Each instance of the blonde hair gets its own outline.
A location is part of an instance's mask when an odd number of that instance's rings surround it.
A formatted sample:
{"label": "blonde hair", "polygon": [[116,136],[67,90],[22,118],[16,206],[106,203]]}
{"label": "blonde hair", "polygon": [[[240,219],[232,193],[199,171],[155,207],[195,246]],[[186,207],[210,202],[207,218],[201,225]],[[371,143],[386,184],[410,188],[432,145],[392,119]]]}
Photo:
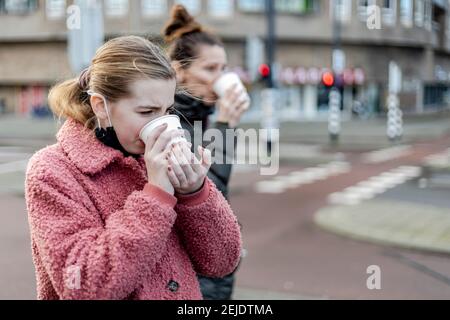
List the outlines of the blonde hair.
{"label": "blonde hair", "polygon": [[91,90],[104,96],[112,103],[129,96],[129,86],[132,82],[144,78],[159,80],[169,80],[176,79],[176,74],[164,52],[156,45],[142,37],[134,36],[125,36],[110,40],[97,50],[90,67],[82,72],[78,78],[68,80],[54,86],[49,93],[49,105],[54,114],[60,118],[71,118],[91,129],[95,129],[95,115],[89,101],[87,91]]}

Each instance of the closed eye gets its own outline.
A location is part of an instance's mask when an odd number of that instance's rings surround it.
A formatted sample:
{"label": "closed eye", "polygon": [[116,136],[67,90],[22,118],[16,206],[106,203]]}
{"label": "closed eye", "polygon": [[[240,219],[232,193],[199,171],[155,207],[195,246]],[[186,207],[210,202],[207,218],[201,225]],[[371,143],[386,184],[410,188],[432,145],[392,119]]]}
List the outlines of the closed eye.
{"label": "closed eye", "polygon": [[[144,116],[148,116],[153,115],[157,113],[160,114],[162,110],[159,108],[151,108],[147,107],[149,108],[139,108],[141,109],[137,111],[140,115]],[[173,105],[166,109],[165,113],[166,115],[171,114],[174,112],[175,108],[175,104],[173,104]]]}
{"label": "closed eye", "polygon": [[148,110],[150,111],[139,112],[140,114],[145,115],[149,115],[154,113],[154,110]]}

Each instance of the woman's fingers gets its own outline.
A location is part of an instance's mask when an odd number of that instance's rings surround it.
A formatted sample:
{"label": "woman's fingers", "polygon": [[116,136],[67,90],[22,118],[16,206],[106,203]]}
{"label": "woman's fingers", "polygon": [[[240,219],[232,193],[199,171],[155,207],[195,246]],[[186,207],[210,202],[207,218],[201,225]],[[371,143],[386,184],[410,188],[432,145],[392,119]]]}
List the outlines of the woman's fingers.
{"label": "woman's fingers", "polygon": [[251,101],[250,97],[247,92],[243,92],[241,95],[240,100],[240,107],[245,111],[249,108]]}
{"label": "woman's fingers", "polygon": [[227,99],[229,99],[233,98],[234,95],[237,88],[237,84],[233,84],[232,86],[225,91],[225,96],[223,96]]}
{"label": "woman's fingers", "polygon": [[172,149],[172,151],[169,156],[169,168],[170,168],[177,179],[180,187],[187,185],[187,178],[177,158]]}
{"label": "woman's fingers", "polygon": [[246,111],[247,109],[245,107],[245,102],[243,102],[232,112],[231,117],[234,120],[239,120]]}
{"label": "woman's fingers", "polygon": [[202,170],[201,163],[197,158],[191,151],[190,146],[189,146],[185,144],[181,144],[181,148],[183,152],[186,159],[189,159],[192,170],[197,174],[202,174]]}
{"label": "woman's fingers", "polygon": [[170,131],[166,131],[161,134],[154,144],[151,152],[154,153],[158,154],[164,151],[170,142],[174,139],[178,137],[180,137],[184,135],[184,131],[182,130],[172,130]]}
{"label": "woman's fingers", "polygon": [[241,89],[237,88],[233,91],[233,92],[231,96],[230,97],[229,102],[232,110],[234,110],[239,102],[240,99],[243,94],[243,92]]}
{"label": "woman's fingers", "polygon": [[184,152],[182,149],[181,143],[178,143],[173,146],[170,159],[170,164],[172,165],[174,172],[178,179],[182,187],[186,187],[187,188],[191,185],[197,182],[197,174],[192,167],[192,159],[193,158],[189,159],[191,154],[193,153],[189,153],[186,157]]}
{"label": "woman's fingers", "polygon": [[198,148],[199,153],[201,156],[201,163],[202,167],[208,171],[211,165],[211,151],[200,146]]}
{"label": "woman's fingers", "polygon": [[225,97],[224,96],[225,104],[226,108],[233,110],[239,100],[239,99],[243,92],[242,89],[238,88],[236,84],[235,84],[227,90]]}
{"label": "woman's fingers", "polygon": [[178,143],[174,145],[173,152],[175,155],[188,181],[188,183],[194,183],[196,179],[196,175],[192,167],[192,161],[191,154],[190,152],[187,156],[185,153],[182,149],[182,143]]}
{"label": "woman's fingers", "polygon": [[179,180],[174,171],[174,170],[171,165],[169,165],[167,174],[170,182],[175,189],[177,189],[181,187],[181,184]]}

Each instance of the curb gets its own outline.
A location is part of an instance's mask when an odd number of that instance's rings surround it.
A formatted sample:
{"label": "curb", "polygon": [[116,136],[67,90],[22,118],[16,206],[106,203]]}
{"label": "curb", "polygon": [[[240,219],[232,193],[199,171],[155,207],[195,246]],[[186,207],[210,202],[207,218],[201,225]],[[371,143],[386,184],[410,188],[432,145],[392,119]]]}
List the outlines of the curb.
{"label": "curb", "polygon": [[428,205],[421,205],[398,201],[372,200],[356,206],[332,206],[319,210],[314,217],[315,224],[325,230],[342,236],[377,244],[450,254],[450,214],[449,210]]}

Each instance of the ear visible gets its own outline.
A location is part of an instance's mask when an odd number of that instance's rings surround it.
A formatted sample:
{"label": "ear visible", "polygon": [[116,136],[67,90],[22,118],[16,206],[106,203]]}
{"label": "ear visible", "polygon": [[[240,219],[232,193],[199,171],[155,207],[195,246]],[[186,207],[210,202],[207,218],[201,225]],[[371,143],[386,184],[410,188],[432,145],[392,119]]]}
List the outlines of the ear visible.
{"label": "ear visible", "polygon": [[176,71],[177,83],[184,83],[185,77],[185,71],[182,67],[181,63],[178,61],[172,61],[171,64],[175,71]]}
{"label": "ear visible", "polygon": [[104,100],[100,97],[96,95],[92,95],[90,98],[90,103],[92,107],[93,111],[98,119],[102,121],[102,122],[107,120],[107,114],[105,105]]}

